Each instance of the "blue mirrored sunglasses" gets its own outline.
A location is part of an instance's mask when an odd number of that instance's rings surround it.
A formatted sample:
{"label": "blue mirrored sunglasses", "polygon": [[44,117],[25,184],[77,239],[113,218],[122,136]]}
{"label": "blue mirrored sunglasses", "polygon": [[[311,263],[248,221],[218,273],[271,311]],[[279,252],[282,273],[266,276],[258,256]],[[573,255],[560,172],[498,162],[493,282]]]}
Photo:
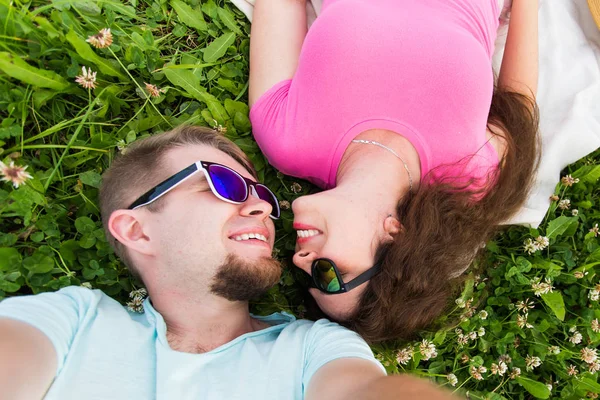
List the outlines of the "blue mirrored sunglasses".
{"label": "blue mirrored sunglasses", "polygon": [[279,203],[274,193],[266,186],[241,176],[238,172],[226,166],[217,163],[198,161],[163,181],[145,193],[132,203],[128,208],[133,210],[147,205],[157,200],[201,170],[205,176],[212,192],[215,196],[224,201],[235,204],[240,204],[246,201],[251,193],[272,206],[271,218],[276,219],[280,217],[280,210]]}

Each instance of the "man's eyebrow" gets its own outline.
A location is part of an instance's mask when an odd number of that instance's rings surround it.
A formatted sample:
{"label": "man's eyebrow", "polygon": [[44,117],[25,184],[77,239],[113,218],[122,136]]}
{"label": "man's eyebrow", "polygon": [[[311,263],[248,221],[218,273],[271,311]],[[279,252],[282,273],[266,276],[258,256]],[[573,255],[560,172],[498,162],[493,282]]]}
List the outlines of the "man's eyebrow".
{"label": "man's eyebrow", "polygon": [[201,174],[197,174],[197,177],[193,177],[191,180],[189,187],[193,189],[194,188],[204,187],[208,185],[208,182],[204,174],[200,173]]}

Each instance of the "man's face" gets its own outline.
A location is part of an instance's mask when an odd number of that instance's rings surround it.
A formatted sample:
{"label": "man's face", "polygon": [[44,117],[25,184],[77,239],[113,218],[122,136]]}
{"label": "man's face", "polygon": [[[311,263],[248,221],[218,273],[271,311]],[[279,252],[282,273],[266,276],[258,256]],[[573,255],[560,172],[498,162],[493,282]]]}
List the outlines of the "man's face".
{"label": "man's face", "polygon": [[[248,300],[259,295],[278,282],[281,270],[280,264],[271,258],[275,235],[274,226],[270,217],[271,207],[268,203],[252,195],[243,204],[232,204],[219,199],[212,193],[203,173],[198,172],[164,196],[158,211],[150,212],[146,207],[142,207],[144,230],[151,239],[155,270],[144,272],[145,266],[140,266],[145,279],[156,279],[161,286],[176,287],[180,290],[193,290],[216,294],[229,300]],[[217,163],[230,167],[245,177],[254,180],[250,173],[231,157],[212,147],[201,145],[191,145],[170,150],[164,157],[163,167],[165,172],[161,180],[176,173],[198,160]],[[247,238],[252,233],[264,236],[268,241]]]}

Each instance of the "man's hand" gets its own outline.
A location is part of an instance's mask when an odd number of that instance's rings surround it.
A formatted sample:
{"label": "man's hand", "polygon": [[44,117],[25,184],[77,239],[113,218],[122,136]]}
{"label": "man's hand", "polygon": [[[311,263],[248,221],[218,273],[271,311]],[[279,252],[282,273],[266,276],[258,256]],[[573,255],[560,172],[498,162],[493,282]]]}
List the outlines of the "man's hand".
{"label": "man's hand", "polygon": [[333,400],[351,399],[364,400],[411,400],[416,399],[439,400],[458,400],[449,391],[439,388],[426,380],[407,375],[398,375],[386,376],[373,362],[356,358],[345,358],[331,361],[319,369],[311,379],[305,395],[306,400],[318,400],[322,399]]}
{"label": "man's hand", "polygon": [[0,318],[0,389],[2,398],[14,400],[22,400],[42,399],[52,383],[57,369],[57,358],[54,347],[46,335],[31,325],[11,319]]}

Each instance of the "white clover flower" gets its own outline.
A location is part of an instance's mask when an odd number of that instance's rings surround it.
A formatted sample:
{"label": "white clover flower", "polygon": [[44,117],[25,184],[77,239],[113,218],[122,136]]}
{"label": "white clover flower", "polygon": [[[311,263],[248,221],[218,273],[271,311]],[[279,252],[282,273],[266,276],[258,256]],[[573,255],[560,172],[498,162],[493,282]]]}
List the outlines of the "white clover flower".
{"label": "white clover flower", "polygon": [[455,374],[451,373],[446,376],[446,377],[451,386],[455,387],[457,385],[458,381],[458,380]]}
{"label": "white clover flower", "polygon": [[533,325],[527,322],[528,314],[529,313],[524,313],[526,314],[520,315],[517,317],[517,321],[516,323],[519,328],[529,328],[529,329],[533,328]]}
{"label": "white clover flower", "polygon": [[598,223],[596,223],[594,227],[589,230],[589,232],[593,233],[594,237],[597,237],[600,231],[600,229]]}
{"label": "white clover flower", "polygon": [[16,166],[12,160],[9,165],[7,165],[0,161],[0,173],[1,177],[0,180],[12,183],[13,187],[16,188],[25,183],[26,180],[33,178],[29,173],[25,171],[29,166]]}
{"label": "white clover flower", "polygon": [[117,145],[117,149],[121,152],[123,152],[127,146],[127,144],[124,139],[120,139],[116,144]]}
{"label": "white clover flower", "polygon": [[477,332],[477,335],[480,337],[484,336],[486,332],[484,327],[480,327]]}
{"label": "white clover flower", "polygon": [[513,367],[509,376],[511,380],[512,379],[516,379],[519,376],[521,375],[521,369],[517,367]]}
{"label": "white clover flower", "polygon": [[493,375],[499,374],[499,368],[497,364],[493,363],[492,363],[490,367],[490,373]]}
{"label": "white clover flower", "polygon": [[501,355],[498,360],[499,360],[499,364],[501,362],[506,364],[510,364],[512,361],[511,357],[509,355],[505,354],[503,355]]}
{"label": "white clover flower", "polygon": [[526,364],[527,370],[531,370],[530,371],[540,366],[541,364],[541,360],[539,357],[535,356],[528,355],[526,358]]}
{"label": "white clover flower", "polygon": [[150,94],[150,96],[157,98],[160,97],[161,93],[165,93],[165,91],[164,89],[160,89],[155,85],[144,82],[146,91]]}
{"label": "white clover flower", "polygon": [[597,318],[591,321],[591,327],[592,331],[596,333],[600,333],[600,324],[598,318]]}
{"label": "white clover flower", "polygon": [[583,338],[580,332],[576,331],[574,331],[572,336],[568,339],[571,343],[575,344],[579,344],[581,343]]}
{"label": "white clover flower", "polygon": [[598,290],[594,289],[593,289],[589,291],[588,296],[589,300],[594,301],[598,301],[600,297],[600,293]]}
{"label": "white clover flower", "polygon": [[132,298],[132,300],[126,303],[128,309],[133,312],[139,313],[143,313],[144,311],[143,302],[143,298],[137,296]]}
{"label": "white clover flower", "polygon": [[291,191],[296,194],[300,193],[302,191],[302,187],[298,182],[294,182],[290,187]]}
{"label": "white clover flower", "polygon": [[476,340],[477,338],[477,332],[473,331],[469,333],[468,336],[471,340]]}
{"label": "white clover flower", "polygon": [[406,365],[412,359],[414,351],[411,345],[397,352],[396,358],[399,364]]}
{"label": "white clover flower", "polygon": [[580,271],[575,271],[577,272],[573,272],[575,273],[573,274],[576,279],[581,279],[586,275],[588,274],[587,271],[584,275],[584,272]]}
{"label": "white clover flower", "polygon": [[564,186],[568,186],[569,187],[576,183],[580,182],[579,178],[573,178],[570,174],[561,178],[561,182]]}
{"label": "white clover flower", "polygon": [[579,212],[579,210],[577,209],[572,209],[571,212],[573,216],[578,216]]}
{"label": "white clover flower", "polygon": [[291,207],[291,205],[289,201],[285,200],[280,200],[279,203],[280,209],[285,210],[289,210]]}
{"label": "white clover flower", "polygon": [[146,289],[144,288],[139,288],[141,289],[134,290],[129,293],[129,297],[131,298],[135,298],[138,297],[144,299],[148,294]]}
{"label": "white clover flower", "polygon": [[423,356],[423,360],[427,361],[428,360],[437,357],[438,354],[434,344],[425,339],[424,338],[421,344],[420,343],[419,349],[421,353]]}
{"label": "white clover flower", "polygon": [[553,387],[551,383],[546,383],[546,387],[547,387],[549,391],[552,391]]}
{"label": "white clover flower", "polygon": [[569,209],[571,204],[570,199],[564,199],[558,202],[558,208],[562,209],[563,210]]}
{"label": "white clover flower", "polygon": [[595,361],[595,362],[588,364],[588,369],[590,373],[594,373],[600,371],[600,361]]}
{"label": "white clover flower", "polygon": [[457,343],[460,345],[458,346],[463,346],[467,344],[469,340],[469,336],[461,334],[459,336],[458,334]]}
{"label": "white clover flower", "polygon": [[87,71],[85,66],[83,66],[82,69],[82,75],[77,75],[75,81],[79,84],[84,88],[88,89],[92,89],[96,87],[96,78],[97,72],[93,72],[90,67]]}
{"label": "white clover flower", "polygon": [[525,240],[524,245],[524,252],[525,250],[528,254],[532,254],[538,251],[539,250],[537,244],[530,238],[529,238]]}
{"label": "white clover flower", "polygon": [[464,308],[466,307],[466,303],[465,302],[462,298],[459,298],[455,300],[455,302],[459,308]]}
{"label": "white clover flower", "polygon": [[549,245],[549,238],[545,236],[538,236],[535,240],[535,242],[537,245],[538,250],[542,250],[548,247]]}
{"label": "white clover flower", "polygon": [[589,364],[594,363],[598,358],[597,354],[597,350],[586,347],[580,351],[581,355],[581,359],[585,362]]}
{"label": "white clover flower", "polygon": [[482,374],[488,371],[487,370],[484,366],[477,367],[473,366],[472,365],[469,369],[469,372],[472,377],[476,380],[482,380],[484,379]]}
{"label": "white clover flower", "polygon": [[529,309],[533,309],[534,307],[534,303],[533,301],[529,301],[528,297],[525,301],[521,301],[517,302],[516,307],[518,310],[518,311],[527,313]]}
{"label": "white clover flower", "polygon": [[576,376],[578,373],[578,371],[575,366],[571,364],[567,369],[567,374],[570,376]]}
{"label": "white clover flower", "polygon": [[500,376],[502,376],[507,372],[508,368],[506,364],[502,361],[500,361],[499,364],[492,363],[490,370],[492,375],[496,375],[497,374]]}
{"label": "white clover flower", "polygon": [[107,48],[112,44],[113,40],[113,36],[109,28],[104,28],[97,33],[99,34],[93,35],[88,37],[86,41],[96,48]]}
{"label": "white clover flower", "polygon": [[557,346],[549,346],[548,348],[548,352],[552,354],[557,355],[560,353],[560,348]]}
{"label": "white clover flower", "polygon": [[540,282],[540,279],[541,278],[537,277],[532,280],[531,286],[533,291],[535,295],[539,297],[543,294],[551,293],[552,292],[554,288],[551,284],[551,280],[549,278],[545,278],[545,282]]}
{"label": "white clover flower", "polygon": [[498,365],[498,374],[502,376],[507,372],[508,368],[507,364],[506,364],[502,361],[500,361]]}
{"label": "white clover flower", "polygon": [[480,319],[485,320],[486,320],[488,316],[488,312],[484,310],[481,310],[478,315]]}

